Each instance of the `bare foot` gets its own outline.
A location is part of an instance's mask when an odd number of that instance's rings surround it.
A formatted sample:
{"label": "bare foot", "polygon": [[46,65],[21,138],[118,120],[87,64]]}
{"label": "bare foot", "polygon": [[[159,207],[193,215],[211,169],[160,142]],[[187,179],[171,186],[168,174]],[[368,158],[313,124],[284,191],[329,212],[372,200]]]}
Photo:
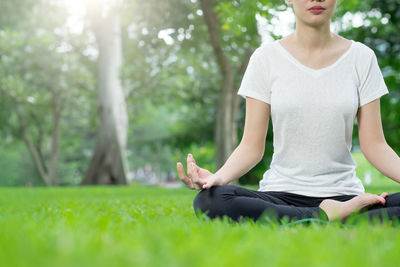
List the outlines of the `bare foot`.
{"label": "bare foot", "polygon": [[319,207],[324,210],[328,217],[329,221],[347,218],[351,213],[356,212],[368,206],[375,204],[380,204],[384,205],[386,200],[385,199],[389,194],[385,192],[379,195],[367,193],[361,194],[347,201],[342,202],[330,199],[325,199],[320,203]]}

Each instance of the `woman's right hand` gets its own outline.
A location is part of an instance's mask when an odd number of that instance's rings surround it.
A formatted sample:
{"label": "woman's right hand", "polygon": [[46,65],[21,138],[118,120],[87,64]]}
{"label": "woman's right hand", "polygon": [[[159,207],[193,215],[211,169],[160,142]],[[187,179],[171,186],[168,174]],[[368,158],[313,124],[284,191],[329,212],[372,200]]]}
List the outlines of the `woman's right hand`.
{"label": "woman's right hand", "polygon": [[205,169],[198,167],[192,155],[188,153],[187,162],[187,170],[188,176],[185,174],[182,163],[180,162],[177,163],[177,168],[179,177],[189,188],[197,190],[206,189],[211,187],[215,185],[221,185],[223,184],[220,178],[216,175]]}

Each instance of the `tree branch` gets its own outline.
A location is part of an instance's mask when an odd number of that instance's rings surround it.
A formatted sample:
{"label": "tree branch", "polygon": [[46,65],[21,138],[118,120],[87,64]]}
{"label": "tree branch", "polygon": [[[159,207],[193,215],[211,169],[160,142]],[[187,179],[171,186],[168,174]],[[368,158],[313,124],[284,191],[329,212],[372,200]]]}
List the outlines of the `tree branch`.
{"label": "tree branch", "polygon": [[217,14],[213,10],[213,4],[211,0],[200,0],[200,4],[202,9],[205,22],[207,26],[211,44],[217,60],[222,75],[225,76],[227,72],[229,72],[230,67],[230,63],[227,57],[226,57],[220,44],[220,35],[218,30],[219,24]]}
{"label": "tree branch", "polygon": [[41,155],[38,150],[35,146],[32,140],[29,136],[26,131],[26,125],[22,116],[20,112],[16,106],[16,113],[18,117],[20,124],[20,128],[21,134],[25,143],[27,146],[34,160],[35,164],[38,169],[39,173],[41,176],[44,182],[48,185],[50,184],[47,173],[46,172],[45,164]]}

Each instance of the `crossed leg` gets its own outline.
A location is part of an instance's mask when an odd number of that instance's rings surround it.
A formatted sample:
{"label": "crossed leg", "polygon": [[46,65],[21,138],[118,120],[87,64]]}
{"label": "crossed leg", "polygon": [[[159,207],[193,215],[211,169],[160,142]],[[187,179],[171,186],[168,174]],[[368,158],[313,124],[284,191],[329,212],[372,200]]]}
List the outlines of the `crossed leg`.
{"label": "crossed leg", "polygon": [[[257,221],[265,212],[279,220],[285,217],[289,219],[314,218],[319,218],[327,220],[331,214],[326,208],[322,209],[319,205],[325,198],[304,197],[304,199],[299,199],[298,204],[294,201],[289,201],[281,196],[287,195],[293,199],[289,193],[281,192],[263,192],[252,190],[242,187],[231,185],[223,185],[200,191],[194,199],[193,204],[195,211],[199,210],[211,218],[227,216],[236,221],[243,217],[248,217]],[[372,194],[369,196],[343,195],[345,196],[330,197],[331,199],[340,201],[340,204],[351,204],[354,212],[360,210],[359,218],[366,216],[370,218],[377,217],[382,220],[385,216],[391,219],[400,218],[400,193],[395,193],[387,195],[385,205],[380,204],[376,199],[371,199]],[[358,204],[360,198],[364,203]],[[348,215],[353,211],[347,210]],[[345,222],[348,216],[341,221]],[[372,196],[378,197],[376,194]]]}
{"label": "crossed leg", "polygon": [[[377,204],[371,206],[367,208],[367,210],[362,211],[352,219],[355,221],[362,219],[367,219],[367,218],[371,221],[377,220],[381,222],[386,219],[399,222],[400,220],[400,192],[396,192],[398,193],[393,193],[389,194],[386,198],[386,202],[384,206]],[[341,221],[346,223],[347,218]]]}
{"label": "crossed leg", "polygon": [[286,216],[289,219],[316,218],[327,218],[327,217],[324,211],[318,207],[301,207],[290,205],[279,197],[252,190],[242,187],[231,185],[225,185],[221,186],[215,186],[205,190],[200,191],[196,196],[193,202],[193,206],[196,213],[199,209],[202,213],[206,213],[208,217],[213,218],[227,216],[236,221],[237,221],[242,217],[247,217],[256,221],[265,213],[269,213],[269,216],[273,216],[277,219],[282,219]]}

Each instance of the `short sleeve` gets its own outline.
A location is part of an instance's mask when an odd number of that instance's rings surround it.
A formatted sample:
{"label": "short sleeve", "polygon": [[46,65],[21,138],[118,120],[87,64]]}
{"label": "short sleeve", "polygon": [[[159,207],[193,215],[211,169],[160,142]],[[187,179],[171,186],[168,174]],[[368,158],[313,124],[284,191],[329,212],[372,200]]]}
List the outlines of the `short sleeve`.
{"label": "short sleeve", "polygon": [[374,100],[379,98],[384,95],[389,93],[388,89],[383,78],[383,76],[378,64],[377,58],[373,50],[369,50],[372,54],[367,60],[365,69],[361,75],[361,80],[359,90],[359,107],[360,107]]}
{"label": "short sleeve", "polygon": [[237,94],[244,98],[247,96],[254,98],[269,104],[271,103],[270,95],[270,91],[268,77],[269,77],[264,55],[261,47],[258,47],[253,53],[250,58],[249,62],[242,79],[240,87]]}

